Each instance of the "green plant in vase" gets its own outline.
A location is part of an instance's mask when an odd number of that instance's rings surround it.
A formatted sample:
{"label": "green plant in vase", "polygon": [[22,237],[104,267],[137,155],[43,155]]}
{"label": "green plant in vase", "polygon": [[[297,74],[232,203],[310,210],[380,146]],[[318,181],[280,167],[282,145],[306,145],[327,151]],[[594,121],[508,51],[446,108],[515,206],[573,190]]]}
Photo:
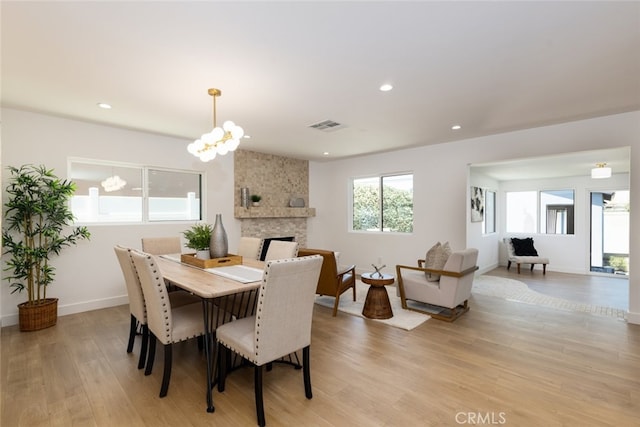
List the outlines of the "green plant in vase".
{"label": "green plant in vase", "polygon": [[260,195],[254,194],[250,196],[253,206],[259,206],[260,202],[262,198]]}
{"label": "green plant in vase", "polygon": [[8,200],[5,204],[4,220],[5,226],[2,231],[3,246],[3,255],[7,254],[11,256],[6,262],[5,271],[11,272],[4,277],[13,289],[12,293],[26,291],[28,300],[18,305],[20,330],[37,330],[55,325],[57,318],[57,298],[47,298],[47,286],[53,282],[56,270],[50,263],[53,256],[60,254],[65,247],[77,244],[79,240],[91,238],[87,227],[75,227],[65,234],[65,228],[73,223],[74,218],[68,202],[76,190],[75,183],[58,178],[52,171],[42,166],[24,165],[19,168],[9,166],[10,175],[6,189]]}
{"label": "green plant in vase", "polygon": [[[204,223],[196,223],[189,229],[183,232],[186,242],[187,247],[195,250],[198,258],[208,259],[210,242],[213,228],[210,224]],[[205,251],[207,255],[205,258]]]}

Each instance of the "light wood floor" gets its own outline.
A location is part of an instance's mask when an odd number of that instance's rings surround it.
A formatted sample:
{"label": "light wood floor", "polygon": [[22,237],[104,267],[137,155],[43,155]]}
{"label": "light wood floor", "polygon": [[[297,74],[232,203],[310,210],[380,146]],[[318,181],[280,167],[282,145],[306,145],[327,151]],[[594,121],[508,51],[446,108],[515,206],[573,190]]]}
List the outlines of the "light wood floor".
{"label": "light wood floor", "polygon": [[533,272],[527,266],[523,266],[519,275],[514,265],[509,271],[504,267],[499,267],[485,274],[499,276],[521,281],[527,284],[530,289],[549,296],[560,298],[580,303],[609,307],[628,310],[628,280],[627,276],[603,275],[581,275],[561,273],[551,271],[543,275],[539,265]]}
{"label": "light wood floor", "polygon": [[[409,332],[343,313],[333,318],[329,309],[315,305],[311,354],[313,400],[304,398],[302,371],[279,365],[265,375],[265,405],[267,426],[456,426],[463,425],[554,426],[636,426],[640,415],[640,327],[611,318],[550,309],[475,294],[470,301],[471,310],[454,323],[431,320]],[[131,355],[125,352],[129,317],[127,305],[61,317],[55,327],[40,332],[20,333],[15,326],[2,328],[0,368],[2,401],[1,426],[255,426],[252,371],[244,368],[230,374],[225,393],[214,392],[215,414],[205,412],[204,360],[195,343],[183,343],[174,350],[174,370],[167,398],[158,398],[162,369],[161,350],[152,375],[146,378],[136,367],[139,342]],[[520,280],[533,282],[539,279],[559,290],[578,278],[549,273],[543,279],[522,273]],[[512,274],[498,270],[488,274]]]}

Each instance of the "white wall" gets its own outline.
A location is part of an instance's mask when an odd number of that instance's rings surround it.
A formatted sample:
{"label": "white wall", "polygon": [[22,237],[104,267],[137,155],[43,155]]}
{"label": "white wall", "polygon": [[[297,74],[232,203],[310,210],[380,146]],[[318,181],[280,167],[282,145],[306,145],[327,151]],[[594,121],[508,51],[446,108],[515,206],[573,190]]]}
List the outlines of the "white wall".
{"label": "white wall", "polygon": [[[370,270],[370,263],[377,263],[379,257],[388,266],[385,271],[392,272],[395,264],[415,263],[435,241],[449,241],[454,249],[467,247],[469,242],[493,253],[489,256],[481,255],[480,268],[485,271],[498,261],[498,248],[491,239],[481,243],[477,237],[467,237],[467,230],[477,226],[470,227],[470,215],[467,201],[469,188],[468,165],[472,164],[605,148],[629,146],[631,153],[631,171],[640,171],[640,111],[471,139],[455,142],[323,163],[310,162],[310,205],[317,207],[317,216],[309,221],[308,245],[341,251],[341,263],[354,263],[360,272]],[[412,170],[414,174],[414,233],[410,235],[374,235],[348,232],[348,185],[351,177]],[[640,324],[640,269],[632,269],[639,264],[640,239],[630,239],[630,321]],[[640,229],[640,209],[633,208],[640,202],[640,185],[630,187],[631,207],[631,236]],[[628,177],[633,183],[633,173]]]}
{"label": "white wall", "polygon": [[[209,163],[203,163],[185,150],[189,141],[60,118],[10,109],[2,109],[2,182],[7,183],[7,165],[18,166],[26,163],[41,164],[53,169],[61,177],[67,177],[67,157],[77,157],[124,162],[162,167],[206,171],[207,204],[205,221],[213,224],[216,213],[222,213],[231,251],[240,236],[240,222],[233,218],[233,155],[222,156]],[[57,272],[54,283],[49,287],[48,296],[59,298],[59,315],[127,303],[126,291],[120,270],[112,246],[119,244],[140,248],[140,239],[144,236],[165,236],[180,235],[191,223],[168,223],[163,224],[129,225],[92,225],[88,227],[92,235],[90,242],[82,241],[77,246],[66,249],[54,262]],[[10,294],[8,283],[4,280],[0,286],[0,313],[3,326],[17,323],[17,304],[27,299],[24,294]],[[3,191],[3,204],[6,195]]]}

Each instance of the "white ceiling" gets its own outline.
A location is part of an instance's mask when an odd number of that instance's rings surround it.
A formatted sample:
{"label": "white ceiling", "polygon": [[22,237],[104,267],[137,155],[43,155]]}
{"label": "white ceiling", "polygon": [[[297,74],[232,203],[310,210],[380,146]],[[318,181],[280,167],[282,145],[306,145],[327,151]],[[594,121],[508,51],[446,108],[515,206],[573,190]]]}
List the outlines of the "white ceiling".
{"label": "white ceiling", "polygon": [[[2,105],[194,140],[212,128],[212,101],[206,90],[215,86],[223,91],[217,102],[218,122],[232,119],[253,137],[242,142],[241,148],[313,160],[331,159],[456,140],[640,109],[640,2],[267,2],[1,2],[2,34]],[[328,119],[344,124],[330,133],[313,130],[307,126]],[[392,83],[395,89],[384,93],[377,89],[383,83]],[[113,104],[111,111],[97,108],[98,101]],[[462,130],[451,131],[453,124],[462,124]]]}
{"label": "white ceiling", "polygon": [[477,164],[470,165],[474,172],[486,175],[498,181],[507,181],[529,179],[541,179],[553,177],[581,177],[590,176],[590,171],[599,163],[606,163],[606,166],[611,168],[614,174],[630,172],[630,155],[628,146],[612,149],[594,150],[575,152],[551,156],[517,159],[506,161]]}

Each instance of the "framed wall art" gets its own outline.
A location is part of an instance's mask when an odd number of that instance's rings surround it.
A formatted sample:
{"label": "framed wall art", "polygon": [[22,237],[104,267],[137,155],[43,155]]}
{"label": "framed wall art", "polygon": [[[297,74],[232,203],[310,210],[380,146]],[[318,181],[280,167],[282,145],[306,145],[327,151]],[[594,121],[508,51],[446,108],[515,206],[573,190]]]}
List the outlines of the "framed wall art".
{"label": "framed wall art", "polygon": [[483,221],[484,217],[484,189],[479,187],[475,187],[471,186],[471,201],[470,199],[471,206],[471,222],[479,222]]}

